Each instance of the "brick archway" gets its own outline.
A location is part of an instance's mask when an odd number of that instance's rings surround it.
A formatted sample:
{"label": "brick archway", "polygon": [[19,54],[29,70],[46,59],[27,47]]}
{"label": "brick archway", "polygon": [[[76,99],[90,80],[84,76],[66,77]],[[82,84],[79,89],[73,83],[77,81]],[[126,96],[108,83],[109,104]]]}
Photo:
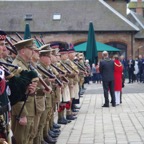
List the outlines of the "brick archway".
{"label": "brick archway", "polygon": [[87,41],[87,39],[80,39],[78,40],[72,42],[72,43],[74,46],[78,45]]}
{"label": "brick archway", "polygon": [[104,43],[107,44],[116,48],[120,49],[122,51],[118,52],[119,55],[123,55],[127,58],[128,49],[127,51],[128,47],[128,46],[126,42],[124,41],[110,41],[108,42],[108,41]]}

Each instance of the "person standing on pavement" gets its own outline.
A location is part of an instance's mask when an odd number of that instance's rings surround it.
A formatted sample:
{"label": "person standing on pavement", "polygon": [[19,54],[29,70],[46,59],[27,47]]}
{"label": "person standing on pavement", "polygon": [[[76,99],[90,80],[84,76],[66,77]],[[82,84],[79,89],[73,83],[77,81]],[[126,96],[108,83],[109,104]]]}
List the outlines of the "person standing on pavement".
{"label": "person standing on pavement", "polygon": [[102,80],[101,75],[99,69],[99,61],[96,66],[96,79],[97,83],[101,83],[101,78]]}
{"label": "person standing on pavement", "polygon": [[[33,80],[33,82],[29,85],[29,89],[30,93],[28,93],[28,97],[27,99],[23,98],[18,102],[12,106],[12,113],[11,117],[12,123],[12,130],[14,134],[17,144],[30,144],[32,133],[31,133],[34,126],[35,108],[35,99],[37,86],[39,79],[37,78]],[[17,65],[23,69],[21,70],[28,71],[29,69],[29,63],[33,54],[33,51],[38,49],[34,43],[33,39],[28,39],[26,40],[22,40],[16,43],[15,46],[18,53],[17,57],[15,59],[12,64]],[[22,116],[18,119],[15,118],[18,116],[19,116],[19,114],[22,109],[21,115]],[[14,75],[17,76],[19,76],[19,74]],[[24,106],[23,110],[22,110],[23,105]],[[25,102],[25,106],[24,104]]]}
{"label": "person standing on pavement", "polygon": [[114,55],[114,83],[115,97],[116,105],[119,105],[120,103],[120,94],[122,90],[122,80],[123,66],[121,62],[120,63],[118,55]]}
{"label": "person standing on pavement", "polygon": [[115,101],[114,86],[114,61],[110,59],[107,51],[103,51],[102,56],[103,56],[103,60],[101,61],[100,62],[100,72],[102,76],[103,87],[104,93],[105,102],[103,106],[101,107],[109,107],[109,101],[108,94],[108,90],[110,90],[110,92],[112,100],[112,106],[115,107],[116,105]]}
{"label": "person standing on pavement", "polygon": [[123,67],[123,73],[124,77],[127,77],[127,62],[124,56],[122,54],[120,57],[120,62],[122,63]]}
{"label": "person standing on pavement", "polygon": [[95,64],[92,64],[92,82],[95,83],[96,81],[96,68]]}
{"label": "person standing on pavement", "polygon": [[128,66],[128,70],[129,82],[127,83],[133,83],[134,79],[134,69],[135,61],[133,60],[131,54],[129,57],[128,63],[127,61]]}
{"label": "person standing on pavement", "polygon": [[138,62],[138,57],[135,58],[134,73],[134,77],[137,82],[138,82],[138,75],[139,71]]}
{"label": "person standing on pavement", "polygon": [[139,81],[142,82],[143,80],[143,76],[142,78],[143,72],[143,62],[142,55],[139,55],[138,65],[139,71]]}
{"label": "person standing on pavement", "polygon": [[90,84],[91,76],[91,67],[89,63],[89,60],[85,60],[85,65],[88,72],[89,72],[85,78],[85,83],[86,83]]}

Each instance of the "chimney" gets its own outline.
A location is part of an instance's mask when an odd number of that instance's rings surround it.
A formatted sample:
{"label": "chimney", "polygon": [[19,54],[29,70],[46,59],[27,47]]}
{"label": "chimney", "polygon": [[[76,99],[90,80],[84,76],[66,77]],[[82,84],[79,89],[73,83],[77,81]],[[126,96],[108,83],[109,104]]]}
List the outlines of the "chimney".
{"label": "chimney", "polygon": [[136,13],[137,13],[143,16],[143,9],[142,4],[142,0],[138,0],[137,3],[136,9]]}

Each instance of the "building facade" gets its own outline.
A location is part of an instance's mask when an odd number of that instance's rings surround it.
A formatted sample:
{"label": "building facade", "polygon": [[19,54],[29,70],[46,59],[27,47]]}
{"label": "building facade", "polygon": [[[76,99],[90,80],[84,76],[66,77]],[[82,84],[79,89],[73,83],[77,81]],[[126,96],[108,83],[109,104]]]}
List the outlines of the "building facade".
{"label": "building facade", "polygon": [[28,22],[30,25],[32,37],[35,35],[39,38],[42,36],[45,43],[53,42],[66,43],[71,43],[77,45],[86,41],[87,41],[88,31],[89,22],[92,21],[94,26],[96,40],[103,43],[108,44],[117,48],[121,50],[120,54],[122,54],[126,56],[131,55],[135,56],[136,52],[135,35],[140,31],[139,27],[126,18],[126,7],[127,1],[123,0],[119,1],[120,0],[88,0],[84,1],[78,0],[76,1],[24,1],[18,2],[4,1],[0,1],[1,8],[0,11],[0,15],[1,19],[0,24],[0,28],[6,31],[10,35],[17,39],[15,32],[19,32],[23,36],[25,24]]}

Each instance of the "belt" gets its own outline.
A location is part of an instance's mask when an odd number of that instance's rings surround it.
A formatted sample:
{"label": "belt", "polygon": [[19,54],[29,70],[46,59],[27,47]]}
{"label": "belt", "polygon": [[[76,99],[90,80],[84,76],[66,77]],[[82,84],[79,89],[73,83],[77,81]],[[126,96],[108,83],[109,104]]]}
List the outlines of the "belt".
{"label": "belt", "polygon": [[1,106],[0,109],[0,115],[4,114],[4,113],[8,112],[8,105],[4,105],[6,106]]}

